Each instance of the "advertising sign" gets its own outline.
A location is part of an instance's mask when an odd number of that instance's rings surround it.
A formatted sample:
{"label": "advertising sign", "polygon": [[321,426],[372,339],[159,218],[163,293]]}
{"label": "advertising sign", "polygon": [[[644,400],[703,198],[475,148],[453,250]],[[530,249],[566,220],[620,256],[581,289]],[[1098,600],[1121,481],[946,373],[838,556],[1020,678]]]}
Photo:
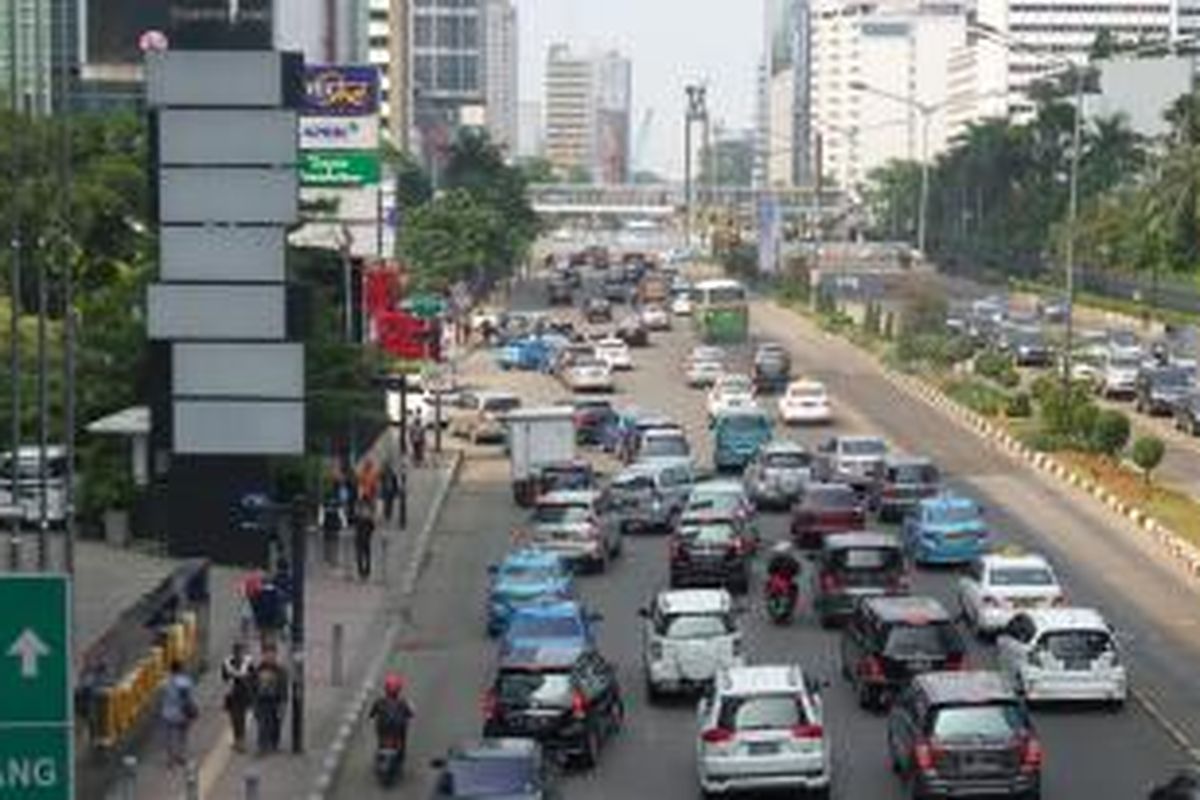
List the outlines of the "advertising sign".
{"label": "advertising sign", "polygon": [[367,150],[377,148],[379,144],[379,119],[376,115],[364,117],[305,117],[300,120],[300,148],[306,150]]}
{"label": "advertising sign", "polygon": [[374,186],[379,184],[381,172],[380,158],[377,151],[301,151],[299,162],[301,182],[303,186]]}
{"label": "advertising sign", "polygon": [[301,113],[307,116],[338,116],[342,117],[369,116],[379,111],[380,73],[378,67],[366,65],[336,66],[327,65],[305,67],[305,97]]}
{"label": "advertising sign", "polygon": [[765,196],[759,200],[758,215],[759,219],[758,256],[760,274],[769,275],[778,272],[779,266],[782,235],[782,217],[777,199],[770,196]]}

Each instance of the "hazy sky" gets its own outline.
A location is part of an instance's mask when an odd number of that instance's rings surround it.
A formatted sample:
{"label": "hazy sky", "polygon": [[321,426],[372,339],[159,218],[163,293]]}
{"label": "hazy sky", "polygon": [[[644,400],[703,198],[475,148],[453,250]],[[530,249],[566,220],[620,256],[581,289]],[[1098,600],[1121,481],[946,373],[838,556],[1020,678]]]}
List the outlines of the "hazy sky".
{"label": "hazy sky", "polygon": [[654,108],[654,118],[646,150],[637,166],[676,176],[682,175],[683,117],[686,104],[684,86],[691,81],[707,81],[709,108],[713,121],[733,129],[752,126],[755,101],[755,72],[762,45],[762,0],[516,0],[520,29],[520,100],[542,102],[547,47],[554,42],[566,42],[576,51],[616,48],[632,60],[634,105],[631,139],[635,140],[646,110]]}

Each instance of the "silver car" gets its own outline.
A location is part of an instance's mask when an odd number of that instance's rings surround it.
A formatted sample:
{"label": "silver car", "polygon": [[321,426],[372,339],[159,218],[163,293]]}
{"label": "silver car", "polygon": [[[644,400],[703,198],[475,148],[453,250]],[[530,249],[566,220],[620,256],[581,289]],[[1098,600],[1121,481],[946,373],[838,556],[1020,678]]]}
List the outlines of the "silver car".
{"label": "silver car", "polygon": [[829,797],[832,773],[831,751],[824,729],[823,709],[817,685],[795,664],[733,667],[718,672],[713,693],[700,702],[698,712],[697,767],[700,786],[706,797],[730,792],[781,789],[806,791],[809,797]]}
{"label": "silver car", "polygon": [[574,566],[585,566],[601,572],[606,571],[610,560],[620,555],[622,547],[620,529],[604,524],[601,518],[600,497],[598,492],[590,490],[563,490],[551,492],[539,498],[530,519],[529,536],[531,543],[546,551],[559,554],[565,562]]}
{"label": "silver car", "polygon": [[813,474],[813,458],[811,453],[800,444],[789,441],[772,441],[763,446],[744,472],[744,481],[748,494],[758,507],[789,507]]}
{"label": "silver car", "polygon": [[606,524],[622,532],[635,531],[668,530],[680,516],[687,503],[694,480],[694,471],[689,458],[657,458],[646,462],[638,462],[623,470],[614,477],[604,494],[600,507]]}
{"label": "silver car", "polygon": [[718,669],[743,665],[742,640],[731,595],[725,589],[683,589],[661,591],[650,606],[638,611],[645,621],[643,632],[643,663],[648,697],[652,702],[667,692],[683,692],[710,687]]}

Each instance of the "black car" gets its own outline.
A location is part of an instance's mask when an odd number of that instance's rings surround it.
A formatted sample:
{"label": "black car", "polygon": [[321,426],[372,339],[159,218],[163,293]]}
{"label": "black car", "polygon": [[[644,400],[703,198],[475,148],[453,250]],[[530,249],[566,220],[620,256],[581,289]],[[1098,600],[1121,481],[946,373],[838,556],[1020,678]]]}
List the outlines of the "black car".
{"label": "black car", "polygon": [[638,315],[630,315],[621,320],[618,324],[614,335],[621,339],[630,347],[646,347],[649,343],[649,331]]}
{"label": "black car", "polygon": [[949,614],[938,600],[928,597],[897,596],[869,598],[858,604],[845,626],[841,642],[841,662],[843,674],[852,683],[862,708],[882,708],[917,675],[934,670],[960,670],[965,664],[965,645]]}
{"label": "black car", "polygon": [[496,677],[485,697],[483,736],[488,737],[517,737],[534,739],[549,751],[577,761],[582,767],[596,766],[602,746],[620,731],[623,723],[624,706],[615,668],[592,648],[550,639],[536,642],[518,641],[501,650]]}
{"label": "black car", "polygon": [[1138,412],[1154,415],[1172,414],[1177,403],[1194,388],[1193,371],[1182,367],[1157,367],[1140,370],[1136,381],[1135,394],[1135,405]]}
{"label": "black car", "polygon": [[1016,365],[1024,367],[1048,367],[1053,363],[1054,357],[1053,350],[1046,341],[1040,330],[1018,329],[1007,334],[1005,339],[1006,351],[1011,354]]}
{"label": "black car", "polygon": [[612,319],[612,307],[610,301],[602,297],[592,297],[585,302],[583,311],[585,319],[588,323],[605,322],[610,322]]}
{"label": "black car", "polygon": [[878,464],[872,480],[867,489],[868,505],[883,521],[901,519],[915,508],[920,501],[937,493],[941,484],[941,473],[932,461],[923,457],[889,454]]}
{"label": "black car", "polygon": [[561,277],[556,276],[548,281],[547,286],[548,301],[550,305],[571,304],[573,301],[573,289],[571,285],[568,281]]}
{"label": "black car", "polygon": [[1200,435],[1200,392],[1192,391],[1180,398],[1176,403],[1174,409],[1174,419],[1176,428],[1193,436]]}
{"label": "black car", "polygon": [[724,587],[735,593],[746,593],[750,580],[750,564],[755,544],[734,521],[726,519],[700,519],[686,519],[672,535],[669,547],[670,584],[672,588],[703,586]]}
{"label": "black car", "polygon": [[502,798],[506,800],[550,800],[561,796],[557,788],[556,772],[551,763],[545,758],[540,743],[528,738],[488,739],[452,748],[444,758],[434,760],[432,764],[439,772],[432,795],[433,800],[441,798]]}
{"label": "black car", "polygon": [[791,356],[782,346],[771,343],[766,343],[758,347],[753,360],[752,375],[756,389],[763,392],[771,392],[780,391],[787,387],[791,376]]}
{"label": "black car", "polygon": [[823,540],[821,550],[816,553],[812,595],[813,608],[823,628],[829,627],[848,617],[860,601],[871,596],[908,594],[909,584],[906,562],[902,545],[894,534],[862,532],[831,535]]}
{"label": "black car", "polygon": [[993,671],[930,672],[914,679],[910,687],[899,696],[889,716],[887,735],[890,760],[894,771],[908,784],[908,795],[915,799],[956,797],[1003,796],[1035,800],[1039,798],[1044,753],[1027,710],[1009,682]]}
{"label": "black car", "polygon": [[602,290],[604,298],[612,303],[624,303],[628,302],[630,295],[630,288],[622,276],[611,275],[606,277],[603,283]]}

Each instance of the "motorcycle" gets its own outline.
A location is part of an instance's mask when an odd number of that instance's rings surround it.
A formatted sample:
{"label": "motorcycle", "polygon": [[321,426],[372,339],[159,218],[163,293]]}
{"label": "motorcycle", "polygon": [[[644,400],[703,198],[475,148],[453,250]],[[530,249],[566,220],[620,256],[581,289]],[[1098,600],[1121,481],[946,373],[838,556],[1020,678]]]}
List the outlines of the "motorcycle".
{"label": "motorcycle", "polygon": [[775,625],[785,625],[790,623],[795,614],[799,597],[797,578],[801,565],[788,543],[781,543],[772,548],[772,554],[768,564],[768,579],[764,587],[765,601],[768,616]]}
{"label": "motorcycle", "polygon": [[383,737],[378,742],[375,757],[375,775],[380,786],[387,788],[395,785],[402,775],[406,751],[404,737]]}

